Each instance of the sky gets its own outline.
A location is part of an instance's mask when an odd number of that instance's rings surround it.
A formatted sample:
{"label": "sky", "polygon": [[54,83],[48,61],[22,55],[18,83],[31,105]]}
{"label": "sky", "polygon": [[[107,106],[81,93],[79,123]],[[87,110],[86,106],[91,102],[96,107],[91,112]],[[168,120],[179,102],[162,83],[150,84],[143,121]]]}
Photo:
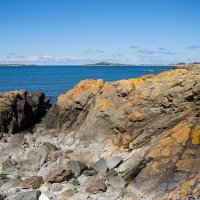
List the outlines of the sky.
{"label": "sky", "polygon": [[94,63],[103,61],[106,62],[132,64],[166,64],[184,62],[188,63],[193,62],[200,62],[200,0],[0,0],[0,63],[17,63],[47,65],[74,65]]}

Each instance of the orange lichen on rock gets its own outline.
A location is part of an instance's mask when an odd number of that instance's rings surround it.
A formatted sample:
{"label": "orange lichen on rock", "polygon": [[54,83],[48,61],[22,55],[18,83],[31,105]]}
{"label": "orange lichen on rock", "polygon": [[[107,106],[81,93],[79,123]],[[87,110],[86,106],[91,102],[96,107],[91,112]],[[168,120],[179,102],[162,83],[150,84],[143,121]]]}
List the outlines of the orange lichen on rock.
{"label": "orange lichen on rock", "polygon": [[192,179],[192,180],[185,182],[184,180],[185,184],[184,182],[183,185],[180,189],[179,195],[180,194],[182,196],[184,196],[192,194],[193,188],[197,181],[197,179]]}
{"label": "orange lichen on rock", "polygon": [[189,137],[190,129],[189,127],[185,126],[182,127],[176,132],[172,134],[172,138],[176,140],[177,143],[182,145],[184,146]]}
{"label": "orange lichen on rock", "polygon": [[138,84],[143,83],[144,83],[144,80],[139,78],[132,78],[134,79],[129,79],[128,82],[132,84],[135,89],[138,85]]}
{"label": "orange lichen on rock", "polygon": [[115,105],[111,102],[107,101],[104,99],[97,98],[97,102],[98,100],[102,105],[102,109],[100,110],[105,111],[109,108],[108,107],[114,106]]}
{"label": "orange lichen on rock", "polygon": [[104,84],[102,79],[95,80],[91,80],[90,79],[82,81],[80,83],[76,85],[74,89],[70,90],[66,93],[59,96],[58,98],[58,102],[62,101],[66,101],[72,102],[73,100],[78,98],[86,94],[89,96],[91,94],[93,95],[98,93],[100,89],[103,85]]}
{"label": "orange lichen on rock", "polygon": [[194,130],[192,132],[192,144],[195,145],[199,145],[200,143],[200,126],[196,126]]}
{"label": "orange lichen on rock", "polygon": [[141,113],[137,112],[139,111],[134,111],[133,114],[136,118],[138,118],[142,116]]}

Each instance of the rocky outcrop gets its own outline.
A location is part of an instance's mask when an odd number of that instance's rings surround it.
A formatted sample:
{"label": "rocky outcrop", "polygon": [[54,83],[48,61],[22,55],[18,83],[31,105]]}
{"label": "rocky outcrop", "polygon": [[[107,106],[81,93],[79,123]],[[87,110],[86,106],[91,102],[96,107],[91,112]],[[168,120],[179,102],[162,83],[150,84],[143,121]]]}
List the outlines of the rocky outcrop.
{"label": "rocky outcrop", "polygon": [[[39,189],[50,199],[62,199],[66,197],[70,199],[146,199],[150,200],[159,199],[187,199],[200,197],[200,186],[199,182],[200,162],[200,69],[195,67],[190,69],[179,69],[163,72],[156,76],[152,75],[144,76],[137,79],[123,80],[110,83],[99,80],[89,80],[81,81],[75,88],[60,96],[55,104],[51,107],[41,123],[37,127],[33,134],[29,133],[22,136],[17,134],[2,139],[0,147],[0,171],[6,170],[9,175],[22,177],[22,179],[37,175],[43,177],[44,183]],[[72,184],[77,185],[71,188]]]}
{"label": "rocky outcrop", "polygon": [[10,92],[0,93],[0,134],[6,133],[13,134],[19,132],[20,132],[25,129],[34,124],[39,118],[45,114],[46,110],[50,107],[49,100],[50,99],[45,99],[44,93],[30,93],[26,91],[14,91]]}
{"label": "rocky outcrop", "polygon": [[110,83],[105,83],[101,80],[88,80],[80,82],[75,88],[60,96],[57,102],[52,107],[38,129],[42,134],[42,130],[54,130],[55,133],[61,133],[65,134],[63,144],[74,151],[69,157],[75,155],[77,160],[84,162],[80,155],[81,149],[90,152],[90,158],[93,162],[101,157],[108,159],[112,156],[117,155],[127,156],[130,160],[120,165],[118,170],[127,172],[126,180],[129,191],[133,193],[137,196],[146,196],[152,200],[172,189],[174,185],[179,183],[179,181],[187,177],[188,173],[196,174],[200,168],[198,163],[199,139],[198,125],[200,102],[200,72],[199,68],[193,68],[191,69],[178,69],[170,71],[166,71],[156,76],[150,75],[141,77],[137,79],[123,80]]}

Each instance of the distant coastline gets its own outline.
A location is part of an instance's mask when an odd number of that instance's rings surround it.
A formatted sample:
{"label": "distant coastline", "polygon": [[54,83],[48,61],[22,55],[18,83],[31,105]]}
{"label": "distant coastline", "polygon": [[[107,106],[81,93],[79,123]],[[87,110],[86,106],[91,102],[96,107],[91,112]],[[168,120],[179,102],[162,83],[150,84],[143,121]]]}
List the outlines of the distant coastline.
{"label": "distant coastline", "polygon": [[79,65],[82,66],[174,66],[177,64],[129,64],[115,63],[101,62],[98,63],[90,64]]}
{"label": "distant coastline", "polygon": [[35,64],[0,64],[0,66],[38,66]]}

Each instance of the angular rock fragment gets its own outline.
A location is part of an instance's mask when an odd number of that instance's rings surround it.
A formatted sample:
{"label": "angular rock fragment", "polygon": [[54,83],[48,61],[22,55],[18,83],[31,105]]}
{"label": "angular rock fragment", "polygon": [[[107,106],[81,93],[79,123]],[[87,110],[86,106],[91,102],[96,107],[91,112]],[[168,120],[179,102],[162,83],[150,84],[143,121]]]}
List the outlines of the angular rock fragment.
{"label": "angular rock fragment", "polygon": [[67,165],[69,169],[71,169],[74,173],[76,177],[80,175],[82,172],[88,168],[85,164],[79,161],[75,161],[71,160],[73,161],[69,161]]}
{"label": "angular rock fragment", "polygon": [[39,176],[33,176],[29,178],[24,180],[20,185],[21,188],[27,188],[25,189],[31,188],[35,189],[40,187],[43,182],[43,177]]}
{"label": "angular rock fragment", "polygon": [[122,160],[122,157],[120,156],[116,156],[111,158],[107,161],[107,165],[109,169],[114,168],[118,165],[119,165]]}
{"label": "angular rock fragment", "polygon": [[70,170],[66,168],[61,168],[54,170],[50,172],[47,176],[47,181],[51,183],[57,183],[65,181],[69,181],[70,179],[74,177],[74,173]]}
{"label": "angular rock fragment", "polygon": [[90,168],[95,170],[99,172],[106,172],[108,167],[107,168],[107,163],[105,159],[104,158],[100,158],[98,161],[93,164]]}

